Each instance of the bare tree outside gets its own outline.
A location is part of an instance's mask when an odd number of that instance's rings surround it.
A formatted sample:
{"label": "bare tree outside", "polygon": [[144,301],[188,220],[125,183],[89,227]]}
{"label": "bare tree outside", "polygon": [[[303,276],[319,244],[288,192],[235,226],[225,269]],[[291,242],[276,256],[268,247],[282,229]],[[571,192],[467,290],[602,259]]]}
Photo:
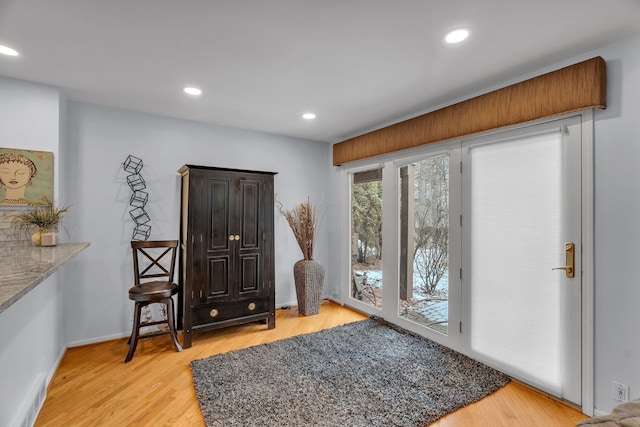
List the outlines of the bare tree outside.
{"label": "bare tree outside", "polygon": [[402,316],[443,333],[447,333],[448,323],[448,273],[449,251],[449,157],[445,155],[425,159],[400,168],[400,205],[399,209],[400,225],[400,274],[399,281],[400,291],[399,312]]}
{"label": "bare tree outside", "polygon": [[413,261],[415,270],[419,279],[418,288],[424,295],[434,295],[438,284],[447,272],[448,268],[449,215],[448,180],[449,170],[448,159],[444,157],[437,157],[415,165],[415,220]]}

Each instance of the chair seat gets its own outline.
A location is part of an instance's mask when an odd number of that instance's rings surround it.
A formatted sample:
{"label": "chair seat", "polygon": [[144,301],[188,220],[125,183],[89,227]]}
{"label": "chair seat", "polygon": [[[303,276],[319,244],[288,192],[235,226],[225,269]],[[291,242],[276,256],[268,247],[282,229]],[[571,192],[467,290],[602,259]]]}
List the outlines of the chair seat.
{"label": "chair seat", "polygon": [[174,283],[165,281],[152,281],[150,282],[143,283],[137,286],[134,286],[129,289],[129,299],[137,301],[146,301],[157,300],[170,297],[174,295],[178,292],[178,285]]}

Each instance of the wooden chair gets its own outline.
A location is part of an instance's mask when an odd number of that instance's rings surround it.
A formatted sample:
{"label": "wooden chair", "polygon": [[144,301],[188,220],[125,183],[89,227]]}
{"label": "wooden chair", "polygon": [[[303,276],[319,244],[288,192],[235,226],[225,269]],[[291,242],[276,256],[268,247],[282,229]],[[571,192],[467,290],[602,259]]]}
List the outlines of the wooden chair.
{"label": "wooden chair", "polygon": [[[124,363],[131,361],[135,352],[140,337],[140,328],[147,326],[162,324],[167,324],[174,349],[178,352],[182,350],[177,338],[175,323],[174,306],[172,296],[178,293],[178,285],[173,280],[176,252],[178,240],[169,240],[165,241],[131,241],[133,255],[134,277],[134,286],[129,289],[129,299],[135,301],[135,308],[132,332],[128,341],[130,347]],[[143,307],[154,303],[160,303],[166,305],[167,319],[158,321],[141,321],[141,311]],[[161,332],[143,335],[142,338],[159,334]]]}

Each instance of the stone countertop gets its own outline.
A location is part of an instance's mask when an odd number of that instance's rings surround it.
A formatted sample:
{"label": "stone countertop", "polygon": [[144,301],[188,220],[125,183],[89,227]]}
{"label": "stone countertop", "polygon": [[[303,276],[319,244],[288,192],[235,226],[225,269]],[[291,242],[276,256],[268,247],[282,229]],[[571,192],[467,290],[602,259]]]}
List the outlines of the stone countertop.
{"label": "stone countertop", "polygon": [[47,278],[57,270],[66,262],[74,256],[89,246],[89,243],[64,243],[53,247],[23,246],[0,248],[0,313],[1,313]]}

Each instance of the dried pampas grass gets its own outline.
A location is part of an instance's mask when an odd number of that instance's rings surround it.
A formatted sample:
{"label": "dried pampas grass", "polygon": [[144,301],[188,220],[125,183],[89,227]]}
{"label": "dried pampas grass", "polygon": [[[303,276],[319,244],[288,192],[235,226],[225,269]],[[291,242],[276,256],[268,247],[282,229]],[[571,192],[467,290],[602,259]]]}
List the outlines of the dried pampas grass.
{"label": "dried pampas grass", "polygon": [[283,205],[280,201],[276,201],[278,208],[289,224],[303,254],[305,260],[313,260],[313,251],[316,227],[318,222],[318,212],[317,207],[312,204],[308,199],[306,203],[301,203],[289,210],[285,210]]}

